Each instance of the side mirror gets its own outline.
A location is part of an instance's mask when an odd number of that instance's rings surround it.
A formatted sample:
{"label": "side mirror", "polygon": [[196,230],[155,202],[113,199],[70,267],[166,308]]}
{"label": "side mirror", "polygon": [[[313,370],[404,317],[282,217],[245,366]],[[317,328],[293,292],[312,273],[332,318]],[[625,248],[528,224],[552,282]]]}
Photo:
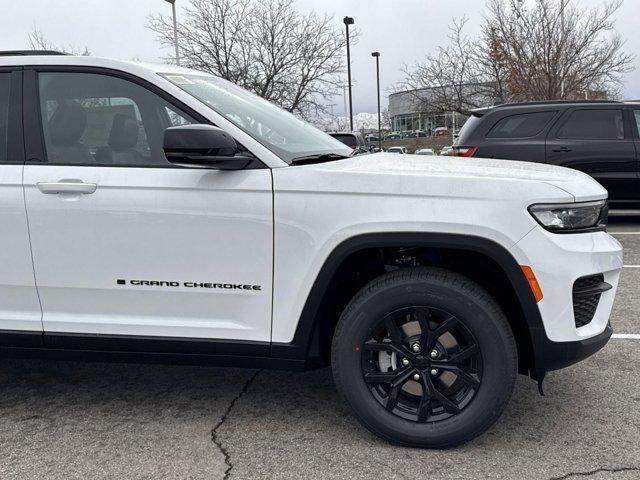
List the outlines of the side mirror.
{"label": "side mirror", "polygon": [[223,170],[238,170],[246,167],[255,159],[251,157],[236,155],[237,145],[234,139],[222,129],[214,126],[203,124],[193,124],[166,128],[164,132],[163,148],[167,161],[173,164],[194,167],[205,167]]}

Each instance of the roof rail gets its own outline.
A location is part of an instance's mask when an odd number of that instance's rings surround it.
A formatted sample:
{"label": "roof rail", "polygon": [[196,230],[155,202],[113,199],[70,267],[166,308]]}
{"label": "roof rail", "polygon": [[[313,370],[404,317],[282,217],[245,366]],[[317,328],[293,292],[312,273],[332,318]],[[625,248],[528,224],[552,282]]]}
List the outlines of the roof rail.
{"label": "roof rail", "polygon": [[619,101],[613,100],[550,100],[546,101],[539,101],[523,102],[507,103],[497,104],[493,106],[495,107],[525,106],[546,105],[571,104],[591,104],[624,103]]}
{"label": "roof rail", "polygon": [[30,56],[53,55],[67,55],[67,53],[50,50],[24,50],[2,51],[0,49],[0,56]]}

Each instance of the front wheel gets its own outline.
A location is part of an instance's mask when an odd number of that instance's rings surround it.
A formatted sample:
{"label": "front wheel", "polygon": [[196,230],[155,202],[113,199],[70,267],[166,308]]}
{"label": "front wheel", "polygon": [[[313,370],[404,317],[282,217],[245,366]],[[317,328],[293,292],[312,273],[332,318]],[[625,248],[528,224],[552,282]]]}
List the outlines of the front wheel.
{"label": "front wheel", "polygon": [[332,365],[335,382],[339,391],[363,424],[374,433],[391,442],[407,446],[437,448],[459,445],[481,434],[499,418],[511,395],[517,373],[517,354],[515,341],[508,322],[499,307],[480,286],[463,276],[449,271],[432,268],[411,268],[385,274],[364,287],[353,299],[342,314],[335,331],[332,348]]}

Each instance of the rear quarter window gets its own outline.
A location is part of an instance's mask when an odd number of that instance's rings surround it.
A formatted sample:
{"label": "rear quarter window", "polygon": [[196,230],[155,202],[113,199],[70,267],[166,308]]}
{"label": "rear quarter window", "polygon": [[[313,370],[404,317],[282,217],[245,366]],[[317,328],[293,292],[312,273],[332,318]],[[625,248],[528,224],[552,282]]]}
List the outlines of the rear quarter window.
{"label": "rear quarter window", "polygon": [[556,115],[557,111],[545,111],[541,112],[534,112],[511,115],[501,119],[490,129],[485,138],[527,138],[536,136],[543,130]]}

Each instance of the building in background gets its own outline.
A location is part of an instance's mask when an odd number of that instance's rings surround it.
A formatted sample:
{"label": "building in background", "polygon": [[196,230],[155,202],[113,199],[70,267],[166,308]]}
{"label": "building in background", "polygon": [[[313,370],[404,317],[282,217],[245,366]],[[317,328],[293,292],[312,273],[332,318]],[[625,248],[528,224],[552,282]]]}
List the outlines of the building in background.
{"label": "building in background", "polygon": [[461,90],[465,103],[473,105],[469,108],[476,108],[494,105],[501,102],[495,99],[490,93],[494,90],[483,84],[471,84],[458,87],[450,86],[427,88],[397,92],[389,95],[389,114],[392,132],[406,132],[423,131],[431,134],[435,131],[454,127],[458,128],[463,124],[467,117],[459,113],[444,110],[443,105],[453,103],[450,99],[455,98],[457,90]]}
{"label": "building in background", "polygon": [[[494,83],[481,83],[479,84],[467,84],[459,86],[448,86],[427,88],[397,92],[390,95],[388,111],[392,131],[397,133],[423,131],[429,134],[437,133],[443,130],[456,129],[463,125],[468,116],[450,111],[446,106],[456,104],[455,99],[461,97],[466,110],[490,106],[505,103],[502,99],[495,96],[496,89]],[[606,100],[610,99],[608,92],[591,90],[571,96],[566,100]]]}

